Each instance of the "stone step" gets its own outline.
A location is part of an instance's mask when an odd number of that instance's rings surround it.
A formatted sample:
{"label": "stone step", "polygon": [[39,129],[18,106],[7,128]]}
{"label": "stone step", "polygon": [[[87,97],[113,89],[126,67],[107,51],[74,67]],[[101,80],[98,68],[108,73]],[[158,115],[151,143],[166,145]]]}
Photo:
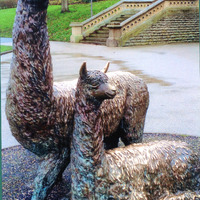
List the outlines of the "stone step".
{"label": "stone step", "polygon": [[151,38],[158,38],[162,37],[163,39],[163,37],[167,38],[172,37],[191,37],[193,36],[198,37],[199,35],[199,33],[195,32],[197,33],[191,34],[193,33],[187,34],[162,34],[164,35],[160,34],[151,36],[149,33],[149,35],[145,34],[147,35],[140,35],[133,37],[130,38],[130,40],[133,39],[139,39],[148,38],[146,39]]}
{"label": "stone step", "polygon": [[199,16],[194,16],[196,17],[188,18],[190,17],[182,18],[178,19],[180,18],[174,18],[170,19],[165,17],[166,18],[164,18],[159,21],[163,21],[170,22],[170,21],[174,22],[178,21],[176,22],[185,21],[192,21],[199,20]]}
{"label": "stone step", "polygon": [[178,32],[176,31],[180,32],[187,31],[185,32],[196,30],[194,31],[198,31],[199,29],[199,27],[189,27],[191,28],[187,27],[178,27],[178,25],[175,29],[175,27],[161,27],[155,28],[153,27],[152,29],[152,27],[149,29],[148,30],[149,33],[154,32],[163,32],[161,31],[168,32]]}
{"label": "stone step", "polygon": [[145,39],[147,38],[139,39],[132,39],[125,43],[133,43],[138,42],[136,43],[141,43],[146,42],[144,43],[150,42],[154,42],[169,41],[175,41],[184,40],[182,41],[187,40],[194,40],[196,41],[197,39],[197,42],[199,37],[198,37],[192,36],[194,37],[172,37],[164,38],[166,37],[160,38],[153,38]]}
{"label": "stone step", "polygon": [[[170,14],[166,16],[160,20],[155,24],[145,30],[138,35],[130,38],[125,44],[125,46],[145,45],[152,44],[172,43],[179,42],[199,42],[199,16],[197,13],[189,12],[184,12],[182,13]],[[109,36],[109,30],[106,24],[99,29],[95,31],[81,41],[82,43],[102,45],[106,45],[106,41]],[[124,14],[117,17],[110,22],[118,22],[120,23],[133,15],[134,14]],[[135,12],[136,13],[139,11]]]}
{"label": "stone step", "polygon": [[150,37],[155,36],[153,37],[159,36],[163,36],[178,35],[199,35],[199,31],[194,31],[196,30],[192,31],[191,30],[187,32],[186,31],[184,32],[154,32],[152,33],[151,31],[151,36],[149,33],[145,33],[138,35],[140,36],[134,36],[137,37]]}
{"label": "stone step", "polygon": [[199,20],[195,20],[197,21],[182,21],[176,22],[178,21],[174,22],[176,21],[160,21],[156,24],[159,25],[166,25],[171,24],[172,25],[177,24],[181,24],[179,23],[187,25],[190,24],[195,24],[199,22]]}
{"label": "stone step", "polygon": [[91,41],[95,41],[106,42],[107,38],[100,38],[94,37],[88,36],[90,37],[87,37],[83,40],[86,41],[84,40]]}
{"label": "stone step", "polygon": [[169,23],[174,22],[179,22],[177,23],[182,22],[188,22],[195,21],[193,22],[198,21],[199,21],[199,18],[195,18],[191,19],[163,19],[159,21],[162,22],[171,22]]}
{"label": "stone step", "polygon": [[192,26],[186,25],[188,26],[184,25],[186,26],[178,24],[176,26],[172,26],[168,25],[164,26],[160,26],[156,25],[158,26],[153,26],[148,29],[151,30],[167,30],[165,29],[173,30],[179,28],[181,30],[185,30],[183,29],[187,30],[190,29],[191,31],[191,27],[193,29],[194,28],[198,29],[200,27],[197,25],[190,25]]}
{"label": "stone step", "polygon": [[152,41],[148,41],[132,42],[128,42],[124,45],[127,46],[136,46],[143,45],[158,44],[163,44],[170,43],[185,42],[198,42],[199,40],[199,38],[187,39],[179,38],[181,39],[172,40],[168,40]]}
{"label": "stone step", "polygon": [[176,37],[172,38],[174,37],[171,37],[167,38],[156,38],[158,39],[154,38],[149,40],[144,39],[136,40],[138,39],[128,41],[130,42],[134,42],[132,43],[137,42],[137,43],[139,42],[143,43],[143,42],[147,43],[148,42],[155,42],[168,41],[172,41],[187,40],[196,40],[199,38],[197,37]]}
{"label": "stone step", "polygon": [[[106,27],[107,25],[103,26],[100,29],[95,31],[88,36],[84,38],[81,42],[84,43],[90,43],[95,44],[106,45],[106,41],[109,36],[109,29]],[[111,22],[118,21],[116,22],[121,22],[125,20],[131,16],[133,15],[131,14],[124,14],[126,15],[122,15],[111,21]]]}
{"label": "stone step", "polygon": [[109,29],[107,30],[98,30],[91,34],[91,35],[94,34],[108,34],[109,33]]}
{"label": "stone step", "polygon": [[113,20],[110,21],[112,22],[116,22],[114,21],[121,22],[127,19],[127,17],[119,17]]}
{"label": "stone step", "polygon": [[100,30],[109,30],[109,27],[108,29],[107,25],[100,27],[99,31]]}
{"label": "stone step", "polygon": [[137,13],[138,12],[140,11],[134,11],[134,12],[127,14],[129,13],[125,14],[122,14],[121,17],[129,17]]}
{"label": "stone step", "polygon": [[[101,38],[99,37],[104,38],[108,38],[109,34],[110,33],[94,33],[89,36],[90,37],[96,37]],[[86,36],[86,38],[87,38],[87,37]]]}
{"label": "stone step", "polygon": [[173,26],[177,26],[175,25],[184,26],[198,26],[199,21],[195,21],[197,22],[186,22],[188,23],[184,22],[175,23],[169,22],[159,22],[153,26],[170,26],[168,25]]}
{"label": "stone step", "polygon": [[166,20],[170,21],[173,20],[171,21],[176,20],[194,20],[196,17],[198,20],[199,15],[192,15],[194,16],[189,16],[175,17],[174,15],[174,17],[170,19],[170,16],[167,17],[166,15],[162,20]]}
{"label": "stone step", "polygon": [[159,26],[158,25],[156,26],[151,27],[150,29],[176,29],[174,28],[178,29],[176,28],[185,29],[183,28],[187,29],[196,28],[200,27],[197,25],[190,25],[192,26],[182,24],[179,24],[175,25],[171,26],[173,25]]}
{"label": "stone step", "polygon": [[128,42],[126,42],[126,44],[130,43],[131,44],[137,44],[142,43],[140,44],[144,43],[147,44],[147,43],[151,44],[152,43],[159,43],[163,42],[176,41],[198,41],[199,39],[199,37],[179,37],[181,38],[175,37],[174,38],[172,37],[168,38],[163,38],[155,39],[155,38],[148,40],[144,39],[138,40],[139,39],[131,40]]}
{"label": "stone step", "polygon": [[175,17],[171,19],[169,18],[171,17],[165,17],[161,20],[171,21],[175,21],[178,20],[179,21],[186,20],[187,21],[197,19],[199,18],[199,15],[193,15],[195,16],[191,16],[179,17]]}
{"label": "stone step", "polygon": [[199,20],[199,16],[194,16],[196,17],[188,18],[190,17],[184,18],[174,18],[170,19],[165,17],[166,18],[164,18],[159,21],[168,21],[166,22],[172,21],[176,21],[174,22],[179,21],[177,22],[184,21],[192,21]]}
{"label": "stone step", "polygon": [[80,43],[90,44],[103,45],[105,46],[106,44],[106,42],[104,42],[93,40],[95,41],[83,41]]}

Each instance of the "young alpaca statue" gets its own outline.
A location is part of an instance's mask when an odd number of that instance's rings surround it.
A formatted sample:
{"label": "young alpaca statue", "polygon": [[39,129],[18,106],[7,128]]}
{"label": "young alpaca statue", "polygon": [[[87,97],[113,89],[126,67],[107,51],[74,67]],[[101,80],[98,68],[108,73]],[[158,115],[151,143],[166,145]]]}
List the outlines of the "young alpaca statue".
{"label": "young alpaca statue", "polygon": [[[80,69],[80,76],[77,84],[75,108],[75,125],[73,133],[71,156],[72,182],[71,192],[72,194],[72,200],[109,200],[113,199],[118,200],[167,200],[188,199],[200,198],[200,193],[197,191],[200,187],[200,163],[196,155],[188,147],[184,142],[160,141],[143,144],[132,144],[128,146],[105,151],[103,141],[103,129],[104,123],[101,117],[101,105],[104,100],[114,98],[117,92],[115,87],[109,84],[109,80],[107,76],[99,71],[87,71],[85,62]],[[95,83],[95,89],[93,86]]]}
{"label": "young alpaca statue", "polygon": [[[39,168],[35,183],[32,199],[44,200],[54,184],[61,176],[66,167],[70,161],[70,151],[71,139],[73,128],[74,107],[76,80],[72,83],[68,82],[57,83],[53,83],[52,65],[46,20],[48,0],[18,0],[15,22],[13,30],[13,56],[9,84],[7,91],[6,114],[13,135],[23,147],[43,158],[43,160]],[[149,100],[147,87],[143,81],[132,74],[119,72],[117,73],[108,73],[109,77],[119,90],[114,101],[106,100],[102,106],[102,120],[104,120],[104,128],[106,148],[108,149],[119,146],[117,145],[120,136],[126,145],[135,142],[140,142],[142,138],[144,123]],[[108,64],[103,72],[108,70]]]}

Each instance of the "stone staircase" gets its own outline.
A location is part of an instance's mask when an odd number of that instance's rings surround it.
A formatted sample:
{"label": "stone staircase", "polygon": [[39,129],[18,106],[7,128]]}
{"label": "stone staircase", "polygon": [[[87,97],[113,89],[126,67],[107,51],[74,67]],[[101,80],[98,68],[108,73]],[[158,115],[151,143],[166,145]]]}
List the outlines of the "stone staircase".
{"label": "stone staircase", "polygon": [[164,17],[150,27],[145,30],[144,30],[137,35],[131,37],[126,42],[124,46],[136,46],[140,45],[161,44],[171,43],[186,42],[199,42],[199,15],[198,11],[194,12],[196,11],[183,10],[183,11],[169,13],[164,15]]}
{"label": "stone staircase", "polygon": [[91,44],[102,45],[106,45],[106,41],[109,36],[109,28],[108,30],[107,26],[109,23],[117,22],[115,23],[120,23],[127,19],[138,12],[140,11],[135,11],[130,14],[123,14],[116,18],[112,20],[107,24],[101,27],[97,30],[92,33],[88,36],[84,38],[84,39],[79,42],[84,43]]}

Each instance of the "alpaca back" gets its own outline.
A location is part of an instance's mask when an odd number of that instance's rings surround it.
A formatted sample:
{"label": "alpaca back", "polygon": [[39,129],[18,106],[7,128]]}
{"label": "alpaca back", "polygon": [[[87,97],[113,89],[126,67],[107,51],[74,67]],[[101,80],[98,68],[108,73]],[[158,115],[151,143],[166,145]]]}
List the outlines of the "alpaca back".
{"label": "alpaca back", "polygon": [[[118,129],[123,129],[124,132],[131,135],[131,137],[142,138],[144,124],[147,110],[149,103],[149,95],[148,91],[147,86],[143,80],[136,76],[128,72],[112,72],[107,74],[109,79],[109,83],[115,86],[117,90],[117,94],[113,99],[109,100],[105,100],[100,107],[101,111],[101,118],[103,127],[103,131],[106,137],[110,135]],[[139,134],[139,129],[141,130]],[[139,127],[136,126],[141,126],[141,128]]]}
{"label": "alpaca back", "polygon": [[[117,148],[112,150],[106,151],[105,158],[102,165],[102,169],[107,180],[110,184],[110,188],[109,193],[116,199],[130,199],[131,195],[138,197],[136,199],[143,199],[154,200],[168,191],[173,193],[179,190],[186,190],[200,187],[197,174],[200,172],[200,163],[198,158],[186,144],[182,142],[168,141],[157,141],[144,144],[133,144],[126,147]],[[128,191],[126,196],[123,192]],[[190,178],[196,176],[195,180]],[[122,193],[123,198],[119,197]],[[139,198],[140,194],[142,198]]]}

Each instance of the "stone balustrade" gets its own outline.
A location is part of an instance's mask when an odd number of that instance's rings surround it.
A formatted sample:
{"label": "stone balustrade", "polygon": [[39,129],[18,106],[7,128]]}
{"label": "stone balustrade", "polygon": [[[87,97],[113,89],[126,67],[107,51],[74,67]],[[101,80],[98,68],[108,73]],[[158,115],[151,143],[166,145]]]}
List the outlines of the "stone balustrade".
{"label": "stone balustrade", "polygon": [[125,21],[120,24],[122,28],[122,34],[124,34],[130,30],[131,28],[148,19],[152,17],[151,16],[156,14],[163,10],[163,9],[167,7],[184,6],[192,6],[196,3],[195,2],[190,0],[174,1],[159,0],[146,9],[137,14]]}
{"label": "stone balustrade", "polygon": [[124,35],[134,30],[134,28],[138,26],[149,19],[158,14],[166,8],[177,7],[179,8],[184,7],[189,7],[198,6],[198,1],[196,0],[158,0],[149,6],[133,16],[119,24],[112,24],[112,23],[107,26],[109,29],[109,37],[106,44],[108,46],[120,46],[122,42]]}
{"label": "stone balustrade", "polygon": [[198,0],[159,0],[155,1],[149,0],[145,1],[141,0],[133,0],[131,1],[121,1],[107,9],[103,11],[89,19],[81,23],[77,23],[73,22],[71,25],[72,29],[71,42],[78,42],[86,36],[93,32],[110,21],[114,17],[118,14],[126,11],[127,10],[136,9],[140,9],[141,11],[126,20],[121,23],[112,22],[107,26],[109,29],[109,37],[106,43],[107,46],[120,46],[124,37],[131,32],[137,27],[142,24],[149,19],[152,18],[162,12],[166,8],[171,8],[194,7],[194,6],[198,7]]}
{"label": "stone balustrade", "polygon": [[72,27],[72,32],[71,39],[70,37],[71,42],[79,42],[83,37],[88,35],[99,28],[101,26],[109,22],[112,18],[121,13],[127,10],[136,9],[143,9],[149,6],[150,6],[153,1],[154,0],[123,0],[106,9],[94,16],[88,19],[83,22],[73,22],[69,25]]}

